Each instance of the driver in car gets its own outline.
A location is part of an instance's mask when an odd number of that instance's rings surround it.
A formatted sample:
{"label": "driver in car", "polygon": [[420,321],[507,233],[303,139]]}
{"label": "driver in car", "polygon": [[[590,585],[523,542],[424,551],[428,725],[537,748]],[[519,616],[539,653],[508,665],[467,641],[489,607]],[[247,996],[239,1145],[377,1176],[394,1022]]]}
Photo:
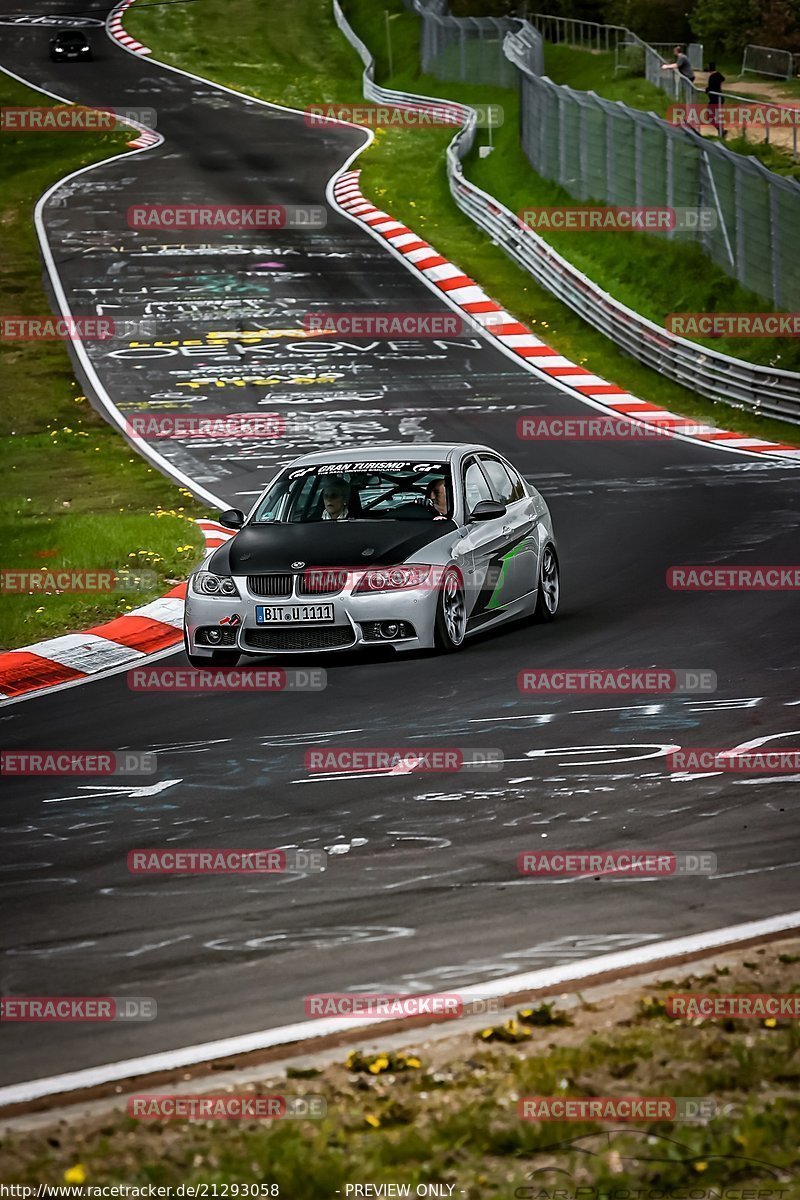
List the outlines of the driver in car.
{"label": "driver in car", "polygon": [[431,481],[428,485],[426,489],[425,497],[428,504],[434,511],[434,517],[446,517],[448,513],[448,504],[446,483],[442,477]]}
{"label": "driver in car", "polygon": [[344,480],[334,478],[326,480],[323,490],[323,505],[322,520],[347,520],[349,515],[347,506],[350,496],[350,485]]}

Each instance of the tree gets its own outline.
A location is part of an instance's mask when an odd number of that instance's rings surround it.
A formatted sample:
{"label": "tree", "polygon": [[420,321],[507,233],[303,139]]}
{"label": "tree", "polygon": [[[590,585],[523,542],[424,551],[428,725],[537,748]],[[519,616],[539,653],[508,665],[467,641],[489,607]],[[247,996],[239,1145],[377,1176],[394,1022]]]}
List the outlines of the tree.
{"label": "tree", "polygon": [[717,54],[740,55],[747,43],[770,46],[780,49],[796,49],[800,35],[800,0],[699,0],[689,18],[695,35],[704,42],[708,57]]}

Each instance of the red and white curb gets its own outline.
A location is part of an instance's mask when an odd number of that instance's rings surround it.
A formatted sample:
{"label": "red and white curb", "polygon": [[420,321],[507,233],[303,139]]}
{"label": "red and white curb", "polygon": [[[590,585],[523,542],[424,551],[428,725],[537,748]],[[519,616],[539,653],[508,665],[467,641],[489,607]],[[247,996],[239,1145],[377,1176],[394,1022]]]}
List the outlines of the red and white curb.
{"label": "red and white curb", "polygon": [[404,224],[363,197],[359,184],[360,170],[345,171],[333,185],[333,195],[340,208],[382,238],[454,306],[460,309],[487,334],[533,369],[553,379],[576,394],[627,418],[656,426],[667,435],[675,435],[727,449],[800,460],[800,448],[726,431],[696,422],[642,400],[618,386],[610,383],[558,353],[487,295],[479,285]]}
{"label": "red and white curb", "polygon": [[107,29],[111,37],[123,45],[132,52],[143,55],[147,55],[151,53],[150,49],[146,47],[133,38],[125,31],[122,18],[125,11],[132,4],[134,0],[122,0],[110,13],[107,22]]}
{"label": "red and white curb", "polygon": [[144,149],[158,144],[163,141],[162,136],[151,129],[143,128],[136,138],[129,143],[129,147],[133,149]]}
{"label": "red and white curb", "polygon": [[[14,700],[27,693],[82,680],[182,644],[184,600],[187,584],[183,582],[158,599],[106,623],[81,632],[64,635],[0,654],[0,701]],[[197,522],[205,537],[207,553],[211,553],[234,535],[215,521],[202,519]]]}

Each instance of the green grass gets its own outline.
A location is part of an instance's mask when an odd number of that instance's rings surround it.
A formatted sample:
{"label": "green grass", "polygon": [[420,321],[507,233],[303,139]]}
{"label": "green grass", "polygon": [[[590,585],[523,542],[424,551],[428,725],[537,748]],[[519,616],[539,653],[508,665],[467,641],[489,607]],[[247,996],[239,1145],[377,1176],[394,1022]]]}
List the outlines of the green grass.
{"label": "green grass", "polygon": [[[226,1084],[226,1091],[323,1097],[328,1109],[322,1120],[136,1121],[115,1111],[0,1138],[0,1176],[18,1184],[155,1185],[197,1184],[226,1185],[273,1185],[285,1200],[329,1200],[354,1183],[410,1185],[411,1196],[422,1182],[453,1185],[452,1195],[471,1200],[546,1200],[573,1195],[631,1196],[651,1187],[657,1195],[767,1197],[797,1200],[800,1163],[800,1032],[795,1021],[782,1019],[772,1028],[762,1021],[676,1021],[661,1015],[665,988],[639,989],[635,983],[619,996],[570,1008],[571,1024],[530,1027],[530,1037],[510,1046],[465,1033],[403,1053],[341,1054],[333,1066],[272,1081],[266,1066],[260,1084]],[[661,1121],[552,1123],[519,1119],[516,1100],[534,1096],[670,1096],[710,1098],[718,1113],[702,1124]],[[797,971],[778,958],[778,945],[743,952],[749,961],[670,985],[669,990],[725,993],[788,992],[797,988]],[[219,1094],[212,1074],[203,1091]]]}
{"label": "green grass", "polygon": [[621,101],[631,107],[653,112],[664,117],[671,101],[668,95],[643,77],[627,70],[614,73],[615,57],[613,53],[583,51],[564,45],[555,45],[545,41],[544,45],[545,63],[545,74],[555,83],[565,85],[577,90],[593,91],[598,95],[614,101]]}
{"label": "green grass", "polygon": [[[794,427],[703,399],[628,357],[522,271],[454,206],[447,184],[443,156],[450,136],[445,131],[379,130],[375,142],[359,160],[365,194],[410,225],[491,292],[510,311],[540,332],[559,352],[639,396],[698,421],[716,423],[746,434],[796,443],[800,438]],[[161,58],[263,98],[299,107],[325,100],[361,102],[360,62],[333,23],[328,0],[273,0],[270,20],[249,0],[200,0],[195,4],[130,8],[125,25]],[[679,271],[675,269],[674,247],[640,235],[609,234],[597,254],[611,260],[613,269],[607,282],[592,269],[586,272],[613,293],[621,283],[632,307],[651,312],[656,319],[679,309],[703,311],[689,302],[714,291],[724,298],[724,307],[764,308],[763,302],[747,298],[699,252],[682,252]],[[507,122],[494,136],[498,147],[489,159],[471,161],[469,171],[513,207],[515,189],[522,191],[522,177],[546,190],[553,186],[538,180],[515,145],[515,93],[508,90],[441,83],[419,72],[418,18],[402,9],[398,0],[388,0],[394,73],[390,83],[399,89],[503,104]],[[388,60],[384,7],[376,8],[367,0],[351,0],[347,7],[349,18],[376,57],[377,77],[386,83]],[[750,354],[785,358],[791,351],[786,342],[750,345]],[[717,340],[714,346],[742,356],[746,342]],[[588,255],[598,235],[579,235],[578,252]],[[663,287],[663,313],[650,303],[650,291]],[[645,275],[640,268],[640,255],[655,265]],[[625,250],[636,237],[636,254]],[[302,32],[313,25],[313,41]],[[524,202],[534,200],[529,187]]]}
{"label": "green grass", "polygon": [[[128,556],[150,549],[160,557],[150,568],[155,572],[154,586],[132,593],[0,596],[0,649],[8,649],[111,618],[165,592],[171,579],[185,577],[188,562],[196,560],[203,545],[201,534],[188,518],[204,511],[186,494],[144,463],[89,405],[76,383],[65,345],[61,342],[0,341],[0,440],[5,468],[0,475],[0,535],[3,545],[2,569],[121,567],[135,562]],[[74,170],[124,149],[130,133],[36,133],[31,135],[0,133],[4,167],[0,187],[0,311],[9,315],[44,316],[51,311],[42,286],[42,265],[32,219],[35,201],[55,181]],[[42,96],[0,75],[1,105],[41,105]],[[159,509],[169,514],[157,522],[150,514]]]}

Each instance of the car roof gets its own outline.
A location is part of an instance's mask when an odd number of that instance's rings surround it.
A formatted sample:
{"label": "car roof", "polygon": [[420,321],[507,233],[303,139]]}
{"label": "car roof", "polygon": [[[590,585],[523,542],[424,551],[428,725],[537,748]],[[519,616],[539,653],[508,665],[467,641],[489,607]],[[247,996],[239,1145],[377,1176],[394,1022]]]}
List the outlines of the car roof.
{"label": "car roof", "polygon": [[88,40],[86,35],[84,32],[77,30],[62,30],[54,35],[55,39],[78,40]]}
{"label": "car roof", "polygon": [[448,461],[471,451],[493,451],[487,446],[469,443],[426,443],[424,444],[393,444],[315,452],[293,460],[290,466],[325,464],[329,463],[390,462],[404,461],[413,462],[428,462],[438,460]]}

